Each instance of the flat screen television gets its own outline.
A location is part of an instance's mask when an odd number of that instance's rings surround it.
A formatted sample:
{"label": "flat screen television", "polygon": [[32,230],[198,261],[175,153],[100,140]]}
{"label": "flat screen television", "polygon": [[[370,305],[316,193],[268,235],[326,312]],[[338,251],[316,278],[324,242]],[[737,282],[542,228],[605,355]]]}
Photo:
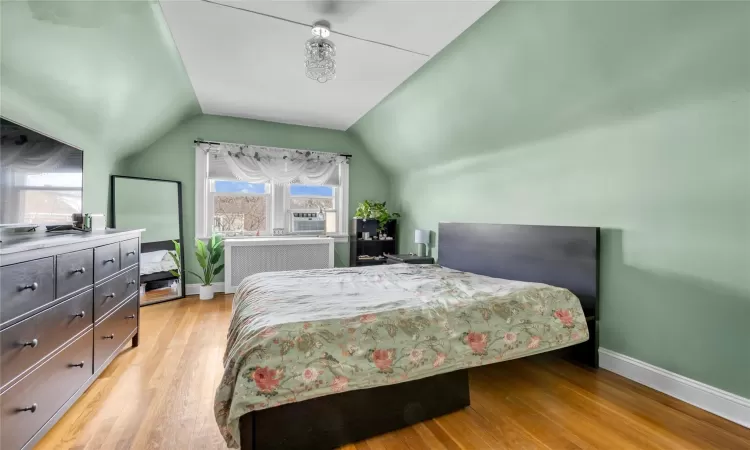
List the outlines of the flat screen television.
{"label": "flat screen television", "polygon": [[72,214],[82,212],[83,177],[83,151],[29,129],[0,117],[0,227],[22,226],[28,224],[47,226],[72,224]]}

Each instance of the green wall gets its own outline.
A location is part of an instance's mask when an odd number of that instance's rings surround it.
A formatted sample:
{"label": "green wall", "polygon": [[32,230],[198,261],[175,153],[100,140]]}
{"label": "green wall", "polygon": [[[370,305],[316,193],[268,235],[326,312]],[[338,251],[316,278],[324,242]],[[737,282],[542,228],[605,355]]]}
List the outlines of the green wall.
{"label": "green wall", "polygon": [[[358,203],[366,199],[386,199],[388,194],[388,179],[386,175],[358,142],[346,133],[339,131],[220,116],[202,115],[186,120],[144,150],[123,160],[122,167],[123,173],[128,175],[181,181],[183,190],[183,216],[186,245],[186,258],[188,269],[198,272],[199,267],[194,257],[195,217],[195,147],[193,141],[197,138],[212,140],[353,154],[350,164],[350,177],[349,208],[352,215]],[[337,267],[348,265],[348,244],[335,244],[335,259]],[[198,281],[188,276],[188,284]],[[216,280],[223,280],[222,274]]]}
{"label": "green wall", "polygon": [[155,242],[179,239],[179,202],[178,187],[177,183],[123,177],[119,177],[115,179],[114,192],[114,203],[113,207],[116,221],[115,226],[122,229],[145,229],[141,235],[141,242]]}
{"label": "green wall", "polygon": [[[750,397],[750,161],[750,4],[725,2],[501,2],[351,129],[395,176],[391,192],[404,214],[400,233],[406,237],[415,227],[437,230],[438,221],[451,221],[602,226],[601,285],[601,346],[746,397]],[[413,244],[402,240],[402,250],[412,250]]]}
{"label": "green wall", "polygon": [[0,6],[0,115],[84,150],[84,211],[107,213],[109,175],[118,172],[117,159],[129,153],[142,149],[186,117],[199,112],[199,106],[158,3],[145,1],[116,1],[100,2],[78,1],[1,1]]}
{"label": "green wall", "polygon": [[[80,2],[4,1],[0,3],[0,115],[85,150],[85,211],[106,212],[110,173],[182,180],[188,269],[198,269],[191,255],[194,232],[194,155],[192,141],[197,138],[352,153],[350,208],[363,199],[391,199],[388,204],[404,213],[400,232],[407,237],[415,227],[437,230],[437,223],[443,220],[602,226],[602,346],[749,398],[750,286],[750,20],[749,2],[501,2],[347,132],[203,115],[157,2]],[[336,265],[346,265],[348,249],[345,244],[336,244]],[[413,244],[405,238],[401,250],[413,250]]]}

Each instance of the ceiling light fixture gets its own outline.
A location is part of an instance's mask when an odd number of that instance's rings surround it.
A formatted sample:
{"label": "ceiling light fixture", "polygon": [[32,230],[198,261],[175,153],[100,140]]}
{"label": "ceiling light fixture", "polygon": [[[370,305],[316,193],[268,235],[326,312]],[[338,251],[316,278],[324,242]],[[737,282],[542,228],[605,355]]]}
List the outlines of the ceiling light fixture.
{"label": "ceiling light fixture", "polygon": [[312,30],[313,38],[309,39],[305,44],[305,69],[307,77],[322,83],[335,79],[336,73],[336,65],[334,59],[336,53],[335,44],[326,38],[330,35],[330,24],[325,21],[318,21],[313,26]]}

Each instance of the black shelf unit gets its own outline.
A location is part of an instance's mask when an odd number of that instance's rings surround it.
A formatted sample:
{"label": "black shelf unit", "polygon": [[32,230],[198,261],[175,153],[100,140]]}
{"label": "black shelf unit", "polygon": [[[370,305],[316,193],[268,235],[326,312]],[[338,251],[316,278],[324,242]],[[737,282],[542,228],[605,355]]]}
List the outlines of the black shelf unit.
{"label": "black shelf unit", "polygon": [[[386,235],[394,239],[387,240],[371,239],[376,236],[377,236],[378,221],[374,219],[352,219],[350,230],[350,266],[367,266],[385,264],[387,259],[383,258],[378,260],[369,259],[361,261],[360,256],[383,256],[386,254],[393,254],[397,253],[398,246],[397,241],[396,220],[392,220],[387,223],[385,227]],[[371,238],[367,240],[362,239],[362,234],[368,232]]]}

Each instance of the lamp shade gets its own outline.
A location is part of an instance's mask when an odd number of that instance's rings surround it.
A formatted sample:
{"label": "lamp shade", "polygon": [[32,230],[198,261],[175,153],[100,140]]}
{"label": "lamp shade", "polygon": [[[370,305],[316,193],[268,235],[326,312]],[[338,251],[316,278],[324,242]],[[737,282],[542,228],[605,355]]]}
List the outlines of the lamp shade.
{"label": "lamp shade", "polygon": [[429,230],[422,230],[418,229],[416,230],[415,231],[415,243],[420,244],[429,244],[430,238],[430,234]]}

